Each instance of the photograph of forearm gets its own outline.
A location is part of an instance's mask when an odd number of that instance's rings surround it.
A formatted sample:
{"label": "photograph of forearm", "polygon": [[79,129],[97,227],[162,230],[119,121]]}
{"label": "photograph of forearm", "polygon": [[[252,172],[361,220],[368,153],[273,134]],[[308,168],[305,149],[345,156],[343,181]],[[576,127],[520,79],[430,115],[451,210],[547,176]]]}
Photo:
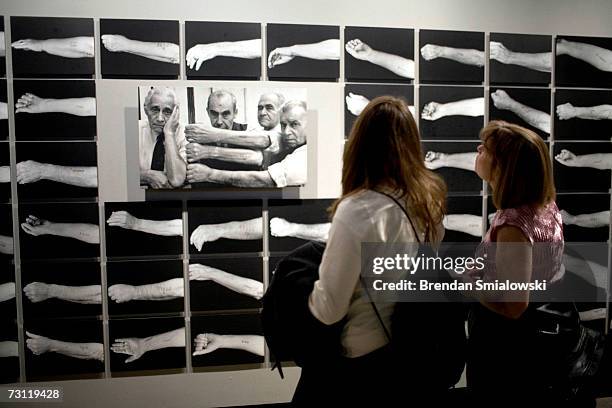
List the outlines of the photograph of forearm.
{"label": "photograph of forearm", "polygon": [[161,201],[157,202],[105,202],[106,255],[110,259],[128,257],[144,257],[148,259],[166,257],[176,258],[182,254],[182,238],[183,234],[182,207],[181,201]]}
{"label": "photograph of forearm", "polygon": [[580,87],[608,88],[612,86],[612,38],[598,37],[584,37],[556,36],[555,63],[555,86]]}
{"label": "photograph of forearm", "polygon": [[[606,242],[601,243],[591,243],[588,245],[577,244],[565,246],[562,261],[565,268],[565,280],[560,288],[559,296],[575,300],[578,304],[583,303],[583,306],[578,308],[581,312],[581,320],[586,321],[599,320],[595,305],[600,302],[606,302],[607,296],[607,288],[609,284],[608,259],[608,250]],[[583,313],[589,311],[589,313]]]}
{"label": "photograph of forearm", "polygon": [[0,321],[0,327],[3,327],[0,331],[0,366],[3,368],[0,371],[0,383],[3,384],[18,382],[20,373],[19,359],[18,329],[14,319],[8,319],[2,318]]}
{"label": "photograph of forearm", "polygon": [[572,242],[606,242],[609,237],[610,211],[610,194],[558,194],[556,200],[557,205],[560,210],[563,221],[563,231],[565,241]]}
{"label": "photograph of forearm", "polygon": [[436,172],[444,179],[447,184],[448,191],[454,193],[468,193],[479,194],[483,188],[482,182],[475,172],[476,149],[479,143],[471,142],[422,142],[422,150],[425,155],[424,159],[426,167]]}
{"label": "photograph of forearm", "polygon": [[267,51],[266,55],[268,78],[272,80],[302,80],[335,81],[339,78],[339,63],[342,47],[339,39],[340,30],[338,26],[285,24],[267,24]]}
{"label": "photograph of forearm", "polygon": [[70,81],[56,81],[14,80],[13,85],[14,108],[15,116],[15,136],[17,141],[84,140],[93,140],[96,136],[96,114],[95,81],[80,80]]}
{"label": "photograph of forearm", "polygon": [[503,120],[511,123],[515,123],[534,131],[546,141],[550,137],[552,120],[550,110],[550,90],[544,89],[508,88],[503,89],[491,87],[490,91],[489,100],[489,116],[490,120]]}
{"label": "photograph of forearm", "polygon": [[261,76],[261,59],[262,53],[261,24],[255,23],[185,21],[185,30],[186,73],[189,79],[245,79],[258,80]]}
{"label": "photograph of forearm", "polygon": [[345,80],[349,82],[404,82],[411,83],[415,77],[414,34],[414,29],[363,27],[346,26],[344,33]]}
{"label": "photograph of forearm", "polygon": [[159,260],[155,261],[124,261],[118,262],[112,261],[107,263],[107,275],[108,311],[111,316],[144,315],[157,315],[172,314],[176,315],[184,311],[184,291],[183,264],[181,260]]}
{"label": "photograph of forearm", "polygon": [[0,203],[5,203],[10,202],[11,198],[11,181],[10,158],[10,147],[9,143],[4,142],[0,142]]}
{"label": "photograph of forearm", "polygon": [[249,257],[231,258],[222,258],[199,259],[191,262],[189,266],[189,279],[191,312],[218,310],[247,309],[256,309],[261,307],[261,299],[263,295],[263,261],[261,257]]}
{"label": "photograph of forearm", "polygon": [[[9,136],[8,117],[8,104],[7,83],[6,79],[0,79],[0,141],[7,140]],[[0,64],[2,59],[4,58],[0,58]]]}
{"label": "photograph of forearm", "polygon": [[483,227],[482,212],[482,198],[479,196],[452,196],[447,198],[447,213],[444,218],[443,223],[445,230],[444,241],[449,243],[470,242],[480,242],[482,238]]}
{"label": "photograph of forearm", "polygon": [[582,90],[556,89],[554,99],[554,132],[555,140],[571,140],[578,141],[601,140],[609,140],[612,135],[612,90]]}
{"label": "photograph of forearm", "polygon": [[169,370],[163,372],[182,372],[185,366],[185,349],[186,339],[184,318],[173,317],[165,318],[112,319],[109,323],[110,340],[111,348],[110,357],[111,369],[113,376],[128,375],[137,375],[144,370]]}
{"label": "photograph of forearm", "polygon": [[6,77],[6,50],[5,37],[4,20],[4,16],[0,16],[0,78]]}
{"label": "photograph of forearm", "polygon": [[490,33],[489,52],[490,64],[489,75],[490,83],[497,85],[515,85],[548,86],[551,81],[551,74],[553,58],[552,49],[552,37],[548,35],[515,34],[503,33]]}
{"label": "photograph of forearm", "polygon": [[484,71],[485,57],[484,53],[485,41],[484,32],[429,30],[419,30],[419,64],[420,82],[425,83],[449,83],[482,84],[484,80]]}
{"label": "photograph of forearm", "polygon": [[555,142],[553,152],[554,161],[553,164],[553,170],[557,192],[579,192],[583,193],[594,192],[598,192],[607,193],[610,188],[610,170],[612,170],[612,146],[610,143],[598,142]]}
{"label": "photograph of forearm", "polygon": [[92,78],[95,70],[94,59],[94,22],[92,18],[25,17],[11,17],[11,44],[13,76],[19,78],[29,77],[80,78]]}
{"label": "photograph of forearm", "polygon": [[414,106],[414,87],[411,85],[375,84],[345,84],[344,89],[344,113],[345,139],[348,139],[352,127],[357,117],[371,100],[378,96],[386,95],[390,95],[402,98],[408,103],[410,111],[416,119],[416,114]]}
{"label": "photograph of forearm", "polygon": [[2,273],[0,273],[0,316],[5,319],[15,319],[17,315],[16,292],[15,274],[13,265],[2,265]]}
{"label": "photograph of forearm", "polygon": [[269,244],[270,252],[289,252],[309,241],[326,242],[331,222],[327,211],[334,201],[330,199],[310,199],[308,200],[269,200],[268,214],[269,224]]}
{"label": "photograph of forearm", "polygon": [[14,254],[13,226],[12,215],[12,206],[9,204],[0,204],[0,265],[7,265],[12,263]]}
{"label": "photograph of forearm", "polygon": [[97,317],[102,315],[102,300],[101,271],[99,262],[31,262],[22,264],[21,268],[22,296],[24,316],[26,320],[34,318],[67,317]]}
{"label": "photograph of forearm", "polygon": [[103,330],[101,321],[93,319],[29,319],[24,322],[26,377],[27,381],[44,381],[93,378],[101,378],[104,373],[104,359]]}
{"label": "photograph of forearm", "polygon": [[419,90],[420,106],[417,119],[419,123],[421,138],[425,140],[478,140],[478,134],[484,123],[485,104],[484,97],[484,87],[465,87],[421,86]]}
{"label": "photograph of forearm", "polygon": [[44,259],[66,259],[95,258],[100,256],[100,244],[98,203],[64,203],[60,205],[48,203],[46,204],[21,204],[19,208],[20,246],[21,258],[25,260]]}
{"label": "photograph of forearm", "polygon": [[175,79],[179,76],[180,62],[179,31],[179,22],[172,20],[141,20],[119,19],[100,19],[101,53],[101,72],[103,78],[158,78]]}
{"label": "photograph of forearm", "polygon": [[32,143],[16,143],[16,175],[18,187],[18,194],[20,202],[43,200],[48,201],[95,201],[98,195],[97,146],[95,142],[32,142]]}
{"label": "photograph of forearm", "polygon": [[188,201],[189,239],[189,248],[192,259],[195,255],[203,254],[248,253],[260,253],[263,248],[263,233],[262,202],[258,200],[212,200],[210,201]]}
{"label": "photograph of forearm", "polygon": [[261,318],[259,314],[227,314],[225,315],[197,316],[192,317],[191,322],[192,348],[192,363],[195,371],[200,367],[245,364],[262,364],[264,359],[265,342],[261,325]]}

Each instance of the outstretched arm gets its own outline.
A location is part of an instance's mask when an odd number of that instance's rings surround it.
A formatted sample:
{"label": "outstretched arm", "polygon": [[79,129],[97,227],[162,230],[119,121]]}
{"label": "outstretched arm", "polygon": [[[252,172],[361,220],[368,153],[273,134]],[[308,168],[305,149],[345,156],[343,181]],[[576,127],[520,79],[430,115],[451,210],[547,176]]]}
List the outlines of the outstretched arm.
{"label": "outstretched arm", "polygon": [[18,342],[14,341],[0,341],[0,358],[5,357],[17,357],[19,356],[18,349]]}
{"label": "outstretched arm", "polygon": [[104,357],[103,344],[99,343],[81,343],[65,342],[34,334],[26,331],[27,336],[29,337],[26,341],[27,346],[36,356],[48,352],[53,352],[75,358],[89,360],[95,360],[104,361]]}
{"label": "outstretched arm", "polygon": [[480,67],[484,66],[485,57],[484,56],[484,52],[474,49],[467,49],[448,47],[431,44],[427,44],[421,48],[421,54],[425,60],[432,60],[438,58],[443,58],[452,60],[463,64],[476,66]]}
{"label": "outstretched arm", "polygon": [[479,97],[477,98],[467,99],[446,103],[428,102],[423,108],[421,115],[422,118],[426,120],[436,120],[448,116],[454,116],[458,115],[475,117],[484,116],[484,97]]}
{"label": "outstretched arm", "polygon": [[113,211],[107,221],[109,226],[133,230],[155,235],[168,236],[183,236],[183,226],[182,219],[166,220],[151,220],[136,218],[126,211]]}
{"label": "outstretched arm", "polygon": [[331,223],[303,224],[290,222],[282,218],[275,217],[270,220],[270,231],[272,236],[279,237],[294,237],[306,240],[312,240],[322,242],[326,242],[328,238],[328,235]]}
{"label": "outstretched arm", "polygon": [[567,225],[574,225],[587,228],[595,228],[607,226],[610,224],[610,210],[591,213],[573,215],[564,210],[560,211],[563,221],[563,223]]}
{"label": "outstretched arm", "polygon": [[591,120],[612,120],[612,105],[606,104],[588,107],[575,107],[570,103],[566,103],[556,107],[556,113],[560,120],[565,120],[575,118]]}
{"label": "outstretched arm", "polygon": [[111,52],[123,52],[130,53],[158,61],[175,64],[179,64],[179,45],[167,42],[147,42],[129,39],[122,35],[105,34],[101,37],[104,47]]}
{"label": "outstretched arm", "polygon": [[577,257],[563,253],[563,263],[566,269],[581,277],[594,286],[607,290],[608,286],[608,270],[607,266],[601,265],[595,262],[582,258]]}
{"label": "outstretched arm", "polygon": [[473,236],[480,237],[482,236],[482,217],[470,214],[449,214],[444,217],[443,222],[444,227],[449,230],[457,231],[469,234]]}
{"label": "outstretched arm", "polygon": [[171,347],[185,347],[185,328],[180,328],[175,330],[159,334],[144,338],[124,338],[116,339],[112,345],[111,350],[116,353],[128,354],[130,357],[124,361],[127,363],[137,360],[146,352],[159,349]]}
{"label": "outstretched arm", "polygon": [[204,333],[197,336],[194,342],[194,351],[193,356],[208,354],[218,349],[224,348],[231,349],[243,350],[260,356],[264,356],[264,337],[259,335],[222,335],[211,333]]}
{"label": "outstretched arm", "polygon": [[507,49],[501,42],[490,41],[490,59],[494,59],[504,64],[518,65],[527,68],[543,72],[551,72],[552,58],[552,52],[534,53],[528,53],[514,52],[508,49]]}
{"label": "outstretched arm", "polygon": [[83,223],[57,223],[46,220],[39,219],[33,215],[29,215],[26,220],[26,222],[21,223],[22,229],[27,233],[34,236],[47,235],[52,235],[75,239],[92,244],[100,244],[99,229],[98,225]]}
{"label": "outstretched arm", "polygon": [[0,120],[4,120],[8,119],[8,104],[5,102],[0,102]]}
{"label": "outstretched arm", "polygon": [[[369,99],[362,95],[356,94],[349,92],[349,94],[345,97],[345,101],[348,109],[353,115],[357,116],[360,114],[370,101]],[[415,116],[415,108],[413,105],[409,105],[408,108],[412,115]]]}
{"label": "outstretched arm", "polygon": [[10,166],[0,166],[0,183],[10,183]]}
{"label": "outstretched arm", "polygon": [[31,160],[21,162],[17,163],[17,182],[20,184],[26,184],[36,182],[42,180],[47,180],[82,187],[95,188],[98,186],[97,167],[93,166],[64,166],[39,162]]}
{"label": "outstretched arm", "polygon": [[262,44],[260,39],[247,40],[228,42],[220,42],[204,44],[198,44],[192,47],[187,51],[186,56],[187,66],[191,69],[199,70],[203,62],[219,56],[248,59],[258,58],[261,57]]}
{"label": "outstretched arm", "polygon": [[30,301],[35,303],[54,298],[71,302],[85,304],[101,304],[101,285],[77,286],[69,286],[43,283],[41,282],[32,282],[23,288],[24,293]]}
{"label": "outstretched arm", "polygon": [[276,136],[278,132],[273,131],[259,130],[236,131],[232,130],[216,128],[205,124],[189,124],[185,126],[185,136],[188,142],[201,144],[222,143],[252,149],[264,149],[271,145],[271,136]]}
{"label": "outstretched arm", "polygon": [[201,182],[210,182],[225,185],[229,185],[237,187],[275,187],[275,183],[268,171],[233,171],[213,169],[203,164],[197,163],[192,163],[187,166],[187,179],[190,183]]}
{"label": "outstretched arm", "polygon": [[199,264],[189,264],[189,280],[210,280],[235,292],[252,297],[258,300],[262,298],[263,294],[263,284],[255,280],[238,276],[210,266]]}
{"label": "outstretched arm", "polygon": [[475,171],[475,162],[477,154],[476,152],[457,153],[445,153],[428,151],[425,157],[425,164],[427,168],[434,170],[443,167],[452,167],[471,171]]}
{"label": "outstretched arm", "polygon": [[612,169],[612,153],[598,153],[581,155],[577,156],[569,150],[563,149],[559,154],[554,157],[556,161],[568,167],[590,167],[601,170],[608,170]]}
{"label": "outstretched arm", "polygon": [[592,65],[596,68],[603,71],[612,72],[612,51],[601,47],[589,44],[559,39],[556,45],[556,55],[567,55],[584,61]]}
{"label": "outstretched arm", "polygon": [[26,93],[17,100],[15,105],[16,109],[16,113],[29,113],[33,114],[54,112],[63,113],[79,116],[96,116],[96,101],[94,97],[71,98],[61,99],[45,98],[41,98],[31,93]]}
{"label": "outstretched arm", "polygon": [[495,107],[501,110],[508,110],[514,113],[529,124],[547,133],[550,133],[550,127],[551,117],[548,113],[537,110],[521,103],[511,98],[505,91],[499,89],[490,95],[495,106]]}
{"label": "outstretched arm", "polygon": [[414,60],[397,55],[384,52],[373,49],[367,44],[358,39],[354,39],[347,42],[345,46],[346,51],[356,59],[363,60],[382,67],[392,72],[397,75],[408,78],[414,78],[415,67]]}
{"label": "outstretched arm", "polygon": [[204,243],[215,241],[222,238],[238,240],[249,240],[262,239],[263,235],[263,222],[262,217],[243,221],[234,221],[218,224],[204,224],[197,227],[190,236],[190,243],[195,246],[200,252]]}
{"label": "outstretched arm", "polygon": [[75,37],[37,40],[35,39],[24,39],[16,41],[11,44],[13,48],[37,52],[45,52],[49,54],[69,58],[94,58],[94,37],[79,36],[81,37]]}
{"label": "outstretched arm", "polygon": [[0,285],[0,302],[2,302],[15,298],[15,282],[9,282],[1,284]]}
{"label": "outstretched arm", "polygon": [[122,284],[117,284],[113,285],[108,288],[108,294],[111,299],[118,303],[122,303],[134,300],[169,300],[184,297],[184,282],[183,278],[176,278],[161,282],[152,284],[147,284],[138,286]]}
{"label": "outstretched arm", "polygon": [[0,235],[0,253],[3,254],[10,255],[14,253],[13,241],[13,237],[9,236]]}
{"label": "outstretched arm", "polygon": [[249,149],[226,147],[222,147],[206,145],[202,145],[198,143],[189,143],[187,146],[187,157],[189,163],[195,162],[206,159],[212,159],[232,163],[240,163],[249,165],[260,166],[263,162],[263,152]]}
{"label": "outstretched arm", "polygon": [[339,39],[329,39],[317,43],[305,44],[298,44],[287,47],[280,47],[273,50],[268,57],[268,66],[269,68],[289,62],[295,57],[300,57],[319,60],[340,60],[340,43]]}

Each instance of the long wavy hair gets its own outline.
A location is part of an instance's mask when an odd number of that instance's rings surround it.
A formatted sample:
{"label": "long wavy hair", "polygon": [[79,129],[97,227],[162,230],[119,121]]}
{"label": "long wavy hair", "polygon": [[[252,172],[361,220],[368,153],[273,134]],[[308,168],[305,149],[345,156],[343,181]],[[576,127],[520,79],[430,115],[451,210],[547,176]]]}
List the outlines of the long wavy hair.
{"label": "long wavy hair", "polygon": [[438,229],[446,211],[446,185],[440,177],[425,167],[419,134],[415,121],[406,103],[401,99],[390,96],[381,96],[372,100],[361,113],[354,124],[345,148],[343,159],[342,184],[342,196],[329,208],[332,216],[342,200],[363,190],[390,190],[395,195],[405,201],[420,229],[426,232],[426,239],[432,242],[439,242]]}

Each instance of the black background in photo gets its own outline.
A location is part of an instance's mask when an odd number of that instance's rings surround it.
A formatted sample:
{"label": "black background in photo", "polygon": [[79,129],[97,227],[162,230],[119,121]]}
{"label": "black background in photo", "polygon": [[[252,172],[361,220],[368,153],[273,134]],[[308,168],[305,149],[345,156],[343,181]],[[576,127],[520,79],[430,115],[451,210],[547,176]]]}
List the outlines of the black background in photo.
{"label": "black background in photo", "polygon": [[[189,235],[190,242],[194,232],[200,225],[219,224],[237,221],[244,221],[262,217],[262,202],[259,200],[231,200],[227,201],[215,200],[210,201],[188,201]],[[201,254],[217,254],[241,252],[261,252],[263,247],[263,239],[247,240],[237,240],[222,238],[217,240],[204,243],[200,252],[194,245],[190,244],[189,249],[191,256]],[[262,223],[262,236],[263,234],[263,221]]]}
{"label": "black background in photo", "polygon": [[[100,316],[102,312],[101,302],[102,294],[100,264],[96,262],[32,262],[22,264],[21,271],[22,276],[22,294],[24,315],[26,320],[33,318],[89,316],[89,317]],[[99,285],[100,293],[100,304],[86,304],[51,298],[38,302],[31,302],[23,291],[26,286],[33,282],[60,285],[71,287]]]}
{"label": "black background in photo", "polygon": [[484,119],[484,102],[482,116],[473,117],[461,115],[448,116],[440,118],[436,120],[427,120],[422,118],[422,113],[425,105],[431,102],[436,102],[441,104],[475,98],[484,98],[484,88],[480,87],[440,87],[422,86],[420,89],[420,107],[417,113],[421,138],[425,140],[430,139],[457,139],[478,140],[479,131],[483,127]]}
{"label": "black background in photo", "polygon": [[[550,72],[544,72],[514,64],[505,64],[491,58],[490,61],[490,83],[502,85],[507,84],[519,85],[548,86],[551,81],[551,76]],[[490,42],[499,42],[511,52],[522,53],[550,53],[548,60],[551,68],[552,66],[552,37],[545,35],[515,34],[502,33],[490,33]]]}
{"label": "black background in photo", "polygon": [[[558,194],[556,198],[556,202],[559,209],[565,211],[574,216],[584,214],[588,214],[610,210],[610,194]],[[563,232],[565,241],[584,242],[607,242],[609,235],[609,222],[604,226],[592,228],[583,227],[572,224],[566,224],[564,221]]]}
{"label": "black background in photo", "polygon": [[[269,200],[269,221],[276,217],[282,218],[292,223],[309,224],[331,223],[327,210],[332,204],[334,200],[329,199],[313,199],[309,200]],[[303,239],[292,237],[277,237],[270,235],[269,247],[271,252],[288,252],[293,250],[299,246],[304,244],[309,241]]]}
{"label": "black background in photo", "polygon": [[[0,102],[7,104],[7,115],[9,110],[13,108],[8,107],[7,81],[4,79],[0,79]],[[7,140],[9,137],[9,129],[8,118],[6,119],[0,119],[0,140]],[[0,58],[2,60],[5,58]]]}
{"label": "black background in photo", "polygon": [[[15,319],[17,310],[16,299],[14,296],[13,298],[0,302],[0,315],[4,319]],[[13,265],[2,265],[2,273],[0,273],[0,286],[7,284],[15,284],[15,271]],[[16,292],[19,288],[15,288]]]}
{"label": "black background in photo", "polygon": [[[193,316],[191,320],[191,331],[192,337],[191,341],[194,342],[198,334],[211,333],[222,335],[263,335],[261,324],[261,318],[259,314],[243,314],[240,315]],[[243,350],[227,349],[218,349],[210,353],[197,356],[192,356],[192,363],[194,367],[198,367],[241,364],[252,364],[263,363],[263,357]]]}
{"label": "black background in photo", "polygon": [[[261,39],[261,25],[256,23],[211,22],[185,21],[185,56],[192,47],[198,44],[206,44],[222,42],[230,42]],[[258,80],[261,76],[261,58],[248,59],[242,58],[234,58],[226,56],[220,56],[204,61],[199,70],[193,69],[186,65],[186,71],[188,79],[198,79],[202,78],[211,79],[251,79]]]}
{"label": "black background in photo", "polygon": [[[39,52],[12,48],[13,77],[17,78],[30,77],[53,77],[92,78],[95,71],[95,64],[94,57],[71,58],[53,55],[43,51]],[[94,22],[92,18],[31,17],[11,17],[11,42],[27,39],[39,40],[52,39],[59,39],[75,37],[91,37],[92,46],[94,41]]]}
{"label": "black background in photo", "polygon": [[482,67],[460,63],[446,58],[436,58],[429,61],[425,60],[421,54],[421,50],[425,45],[429,44],[447,47],[478,50],[484,52],[485,40],[484,33],[480,32],[454,31],[434,30],[419,30],[419,64],[420,81],[423,83],[472,83],[481,84],[484,80],[484,68]]}
{"label": "black background in photo", "polygon": [[182,203],[177,201],[163,201],[155,202],[147,201],[145,202],[111,202],[105,203],[106,254],[109,258],[118,257],[129,257],[141,256],[145,257],[158,256],[177,256],[182,254],[182,236],[168,236],[158,235],[127,229],[117,226],[109,226],[107,222],[113,212],[125,211],[137,218],[154,221],[168,221],[182,219]]}
{"label": "black background in photo", "polygon": [[[15,138],[20,141],[27,140],[93,140],[96,135],[96,116],[80,116],[57,112],[47,113],[29,113],[21,112],[15,114]],[[43,99],[47,98],[56,99],[95,97],[95,81],[37,81],[15,80],[13,92],[15,104],[24,93],[31,93]]]}
{"label": "black background in photo", "polygon": [[[18,382],[20,373],[19,358],[17,355],[12,357],[6,357],[2,358],[2,368],[0,371],[0,383],[2,384]],[[18,341],[18,331],[15,320],[13,320],[2,318],[0,321],[0,327],[3,327],[0,331],[0,341],[11,341],[17,343]]]}
{"label": "black background in photo", "polygon": [[542,137],[545,141],[549,138],[549,134],[531,125],[514,113],[509,110],[504,110],[496,108],[493,99],[490,95],[494,93],[499,89],[505,91],[509,97],[518,102],[529,107],[550,115],[550,90],[548,89],[491,88],[489,96],[489,120],[502,120],[520,125],[532,130]]}
{"label": "black background in photo", "polygon": [[360,40],[374,50],[403,57],[409,59],[414,62],[414,29],[367,27],[345,27],[344,34],[344,44],[342,44],[345,60],[345,81],[368,82],[406,82],[411,83],[414,79],[400,76],[387,69],[369,62],[357,59],[352,56],[347,52],[345,47],[348,42],[355,39]]}
{"label": "black background in photo", "polygon": [[[80,359],[53,352],[49,352],[39,355],[35,355],[25,346],[26,375],[27,381],[41,381],[68,378],[89,378],[101,376],[104,372],[104,362],[99,360],[92,360]],[[65,342],[84,343],[98,343],[103,344],[103,337],[102,322],[94,319],[31,319],[24,322],[24,338],[28,339],[25,331],[38,335]]]}
{"label": "black background in photo", "polygon": [[[183,279],[183,264],[181,259],[174,261],[155,261],[107,262],[107,282],[109,289],[112,285],[119,284],[139,286],[158,283],[177,278]],[[132,300],[128,302],[118,303],[108,297],[108,308],[110,316],[117,315],[144,314],[148,315],[170,313],[180,313],[184,312],[184,297],[167,300]]]}
{"label": "black background in photo", "polygon": [[[4,143],[0,142],[0,167],[8,166],[10,170],[10,147],[9,143],[5,142]],[[4,203],[5,202],[9,202],[11,198],[11,182],[6,182],[4,183],[0,183],[0,202]]]}
{"label": "black background in photo", "polygon": [[[267,24],[267,46],[266,61],[271,52],[277,48],[282,47],[287,47],[298,44],[310,44],[332,39],[339,39],[339,26],[311,25],[277,24]],[[300,57],[296,57],[288,62],[268,69],[268,76],[270,80],[313,80],[336,81],[339,76],[339,60],[318,60]],[[342,51],[339,48],[338,53]]]}
{"label": "black background in photo", "polygon": [[[612,66],[608,66],[608,71],[603,71],[584,61],[567,55],[556,55],[555,70],[555,86],[562,86],[588,87],[601,88],[608,88],[612,87]],[[584,37],[558,36],[556,39],[556,47],[559,48],[559,43],[564,40],[597,46],[612,52],[612,38],[596,37]]]}
{"label": "black background in photo", "polygon": [[[5,56],[1,56],[0,59],[0,77],[4,78],[5,76],[6,78],[6,60]],[[4,16],[0,16],[0,31],[5,32],[4,25]],[[6,35],[5,33],[5,37],[6,39]]]}
{"label": "black background in photo", "polygon": [[344,88],[344,98],[343,102],[344,106],[345,128],[345,138],[347,139],[357,116],[353,115],[348,109],[346,101],[346,97],[351,93],[363,96],[370,100],[371,100],[378,96],[389,95],[399,97],[405,100],[409,105],[414,106],[414,87],[411,85],[382,85],[360,84],[346,84]]}
{"label": "black background in photo", "polygon": [[[444,179],[447,184],[448,190],[450,192],[473,193],[478,194],[483,190],[482,181],[474,171],[465,170],[453,167],[442,167],[433,170]],[[425,155],[429,151],[438,152],[447,154],[472,152],[476,153],[477,143],[463,142],[459,143],[455,142],[422,142],[422,150]]]}
{"label": "black background in photo", "polygon": [[[176,79],[179,75],[180,64],[176,64],[159,61],[126,52],[111,52],[106,49],[102,41],[102,36],[107,34],[112,35],[121,35],[129,39],[146,42],[166,42],[179,45],[179,22],[174,20],[146,20],[124,19],[100,19],[100,30],[101,72],[103,78],[159,78]],[[182,58],[180,51],[178,58]]]}
{"label": "black background in photo", "polygon": [[[447,215],[458,214],[465,214],[482,217],[482,197],[478,196],[455,196],[453,197],[448,197],[447,208]],[[476,236],[460,231],[445,229],[444,241],[449,243],[460,242],[479,242],[482,240],[482,236]]]}
{"label": "black background in photo", "polygon": [[612,106],[612,91],[580,90],[573,90],[557,89],[555,93],[554,126],[554,131],[555,139],[576,140],[610,140],[612,137],[612,120],[594,120],[575,118],[560,120],[556,111],[559,106],[569,102],[575,107],[592,107],[600,105],[608,105]]}
{"label": "black background in photo", "polygon": [[[124,361],[131,356],[128,354],[123,354],[110,351],[111,372],[151,370],[178,368],[185,368],[185,347],[168,347],[160,349],[149,351],[134,361],[127,363]],[[109,336],[111,348],[116,339],[136,337],[137,338],[143,338],[157,335],[185,327],[185,322],[183,318],[140,318],[138,319],[117,319],[109,321]]]}
{"label": "black background in photo", "polygon": [[[64,166],[76,166],[97,167],[97,146],[95,142],[42,142],[38,143],[30,142],[16,143],[16,163],[25,162],[30,160],[42,163]],[[18,184],[18,195],[20,201],[35,200],[53,201],[58,200],[95,200],[98,194],[98,188],[82,187],[46,180],[40,180],[35,182],[24,184]]]}
{"label": "black background in photo", "polygon": [[[563,165],[554,158],[553,170],[557,192],[608,192],[610,188],[610,170],[602,170],[589,167],[570,167]],[[612,153],[612,144],[600,142],[586,143],[576,143],[560,142],[554,144],[554,157],[555,157],[564,149],[568,150],[578,156],[582,155],[598,153]]]}
{"label": "black background in photo", "polygon": [[[261,302],[247,295],[238,293],[210,280],[202,281],[194,280],[190,280],[190,291],[191,311],[227,310],[232,309],[255,309],[261,307]],[[192,263],[197,263],[215,268],[234,275],[255,280],[262,283],[263,289],[263,265],[262,258],[258,257],[250,257],[248,258],[225,258],[201,259]]]}
{"label": "black background in photo", "polygon": [[[6,204],[0,204],[0,236],[9,237],[13,237],[12,205]],[[3,265],[9,263],[13,260],[13,254],[5,254],[0,251],[0,265]]]}
{"label": "black background in photo", "polygon": [[[25,260],[34,259],[88,258],[99,257],[100,253],[100,246],[98,242],[94,244],[75,239],[53,235],[44,235],[34,236],[27,233],[20,227],[20,244],[21,258]],[[81,223],[98,225],[99,220],[97,203],[65,203],[61,204],[24,204],[19,206],[19,223],[24,223],[30,214],[42,220],[47,220],[54,223]]]}

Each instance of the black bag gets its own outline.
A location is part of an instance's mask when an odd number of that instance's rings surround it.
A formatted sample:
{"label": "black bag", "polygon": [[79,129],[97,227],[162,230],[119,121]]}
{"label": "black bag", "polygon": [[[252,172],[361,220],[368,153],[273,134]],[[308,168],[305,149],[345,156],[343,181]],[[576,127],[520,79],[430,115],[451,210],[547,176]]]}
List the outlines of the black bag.
{"label": "black bag", "polygon": [[294,250],[277,264],[269,286],[263,298],[262,322],[265,339],[274,363],[272,369],[278,368],[280,374],[284,379],[281,361],[293,361],[299,366],[327,364],[341,355],[341,346],[340,335],[344,325],[344,320],[329,326],[321,322],[313,316],[308,307],[308,298],[318,277],[318,270],[326,244],[317,242],[309,242]]}

